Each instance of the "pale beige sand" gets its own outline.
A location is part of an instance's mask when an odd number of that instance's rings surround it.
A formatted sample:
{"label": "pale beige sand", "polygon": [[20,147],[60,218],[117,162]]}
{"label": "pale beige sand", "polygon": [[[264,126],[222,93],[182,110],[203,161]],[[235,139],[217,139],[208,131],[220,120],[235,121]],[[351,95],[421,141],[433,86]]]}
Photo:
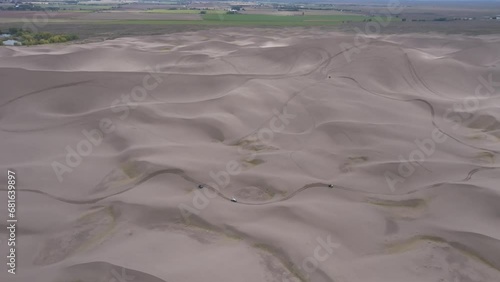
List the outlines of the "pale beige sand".
{"label": "pale beige sand", "polygon": [[[299,29],[225,29],[142,38],[124,38],[93,44],[0,48],[0,132],[2,183],[6,183],[6,169],[16,169],[19,182],[18,274],[7,275],[5,262],[1,264],[0,281],[75,282],[314,281],[362,282],[477,282],[500,281],[500,172],[498,163],[500,148],[500,36],[478,37],[431,35],[400,35],[372,38],[347,60],[342,47],[356,43],[354,35]],[[81,130],[96,130],[103,119],[110,119],[116,127],[70,172],[63,173],[61,183],[53,169],[54,162],[66,164],[67,145],[73,149],[86,140]],[[131,103],[127,117],[113,101],[143,85],[145,79],[152,85],[156,80],[147,73],[157,68],[159,84],[148,88],[145,99]],[[421,153],[414,141],[434,137],[447,138],[419,162],[405,163],[411,157]],[[473,98],[481,79],[491,75],[497,86],[487,97]],[[240,168],[218,192],[210,173],[226,174],[235,165]],[[398,167],[405,164],[415,168],[391,189],[385,176],[398,174]],[[284,111],[293,116],[284,127],[273,115]],[[461,111],[463,122],[456,126],[442,117],[447,113],[455,117]],[[6,219],[6,192],[1,193],[0,219]],[[465,101],[478,102],[470,115],[459,106]],[[1,253],[6,255],[6,228],[1,228]],[[179,207],[191,207],[194,214],[184,218]],[[326,252],[321,241],[332,241]]]}

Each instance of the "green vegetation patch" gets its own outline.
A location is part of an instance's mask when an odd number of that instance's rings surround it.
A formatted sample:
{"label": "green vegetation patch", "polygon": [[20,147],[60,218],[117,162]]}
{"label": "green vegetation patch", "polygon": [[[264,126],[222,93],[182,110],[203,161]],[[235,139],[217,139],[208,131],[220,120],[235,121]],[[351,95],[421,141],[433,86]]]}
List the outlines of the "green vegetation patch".
{"label": "green vegetation patch", "polygon": [[[184,20],[113,20],[107,21],[108,23],[121,24],[197,24],[210,25],[233,26],[311,26],[334,25],[349,22],[361,22],[369,17],[353,15],[327,15],[291,16],[248,14],[221,14],[214,11],[207,11],[207,14],[202,15],[202,21]],[[171,10],[175,12],[180,10]]]}
{"label": "green vegetation patch", "polygon": [[[17,41],[26,46],[35,45],[54,43],[59,43],[66,42],[78,39],[78,36],[71,34],[54,34],[47,32],[39,32],[35,33],[28,30],[24,30],[21,28],[9,28],[8,33],[11,37],[1,39],[0,45],[4,45],[2,41],[13,40]],[[2,32],[0,30],[0,35]]]}
{"label": "green vegetation patch", "polygon": [[222,14],[226,12],[222,10],[189,10],[185,9],[181,10],[173,9],[151,9],[146,11],[148,13],[170,14]]}
{"label": "green vegetation patch", "polygon": [[355,15],[293,15],[289,16],[275,15],[247,14],[225,14],[221,15],[213,14],[203,15],[203,20],[211,22],[222,22],[229,25],[233,24],[237,25],[241,24],[258,25],[284,25],[299,26],[322,25],[332,25],[348,22],[359,22],[368,19],[368,17]]}

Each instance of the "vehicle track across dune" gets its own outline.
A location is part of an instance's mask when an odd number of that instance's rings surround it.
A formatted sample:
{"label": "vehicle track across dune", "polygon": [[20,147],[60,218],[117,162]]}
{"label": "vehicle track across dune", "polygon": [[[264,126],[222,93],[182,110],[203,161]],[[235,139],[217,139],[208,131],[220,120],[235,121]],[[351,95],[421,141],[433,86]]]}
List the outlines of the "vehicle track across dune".
{"label": "vehicle track across dune", "polygon": [[500,150],[495,150],[481,147],[470,144],[467,143],[450,134],[441,128],[435,121],[435,110],[432,104],[428,101],[424,99],[419,98],[415,98],[403,99],[392,97],[369,90],[362,86],[355,78],[343,76],[338,77],[341,78],[348,79],[355,82],[359,87],[367,93],[378,96],[384,98],[394,100],[405,102],[419,102],[424,104],[430,109],[431,119],[432,125],[436,128],[442,133],[448,137],[463,145],[468,147],[493,153],[498,154],[500,153]]}
{"label": "vehicle track across dune", "polygon": [[[194,281],[337,282],[378,281],[442,281],[499,282],[500,227],[498,226],[500,123],[498,91],[476,100],[475,112],[460,107],[474,92],[480,76],[496,83],[500,74],[497,66],[500,38],[421,34],[378,36],[362,39],[357,35],[310,28],[257,29],[225,28],[165,35],[123,38],[85,44],[0,48],[0,98],[0,146],[5,149],[0,167],[16,171],[19,206],[19,275],[14,282],[112,281],[118,274],[134,276],[142,282],[190,282]],[[446,119],[446,112],[463,119],[453,123]],[[0,187],[0,201],[9,193],[7,187]]]}
{"label": "vehicle track across dune", "polygon": [[[173,168],[168,169],[157,169],[152,172],[143,174],[135,180],[133,184],[127,185],[120,187],[113,187],[120,192],[110,193],[112,194],[86,199],[70,199],[49,194],[41,190],[29,189],[22,189],[23,192],[28,192],[41,194],[60,201],[71,204],[93,204],[110,197],[127,192],[128,191],[136,188],[143,183],[157,176],[165,174],[171,174],[179,176],[188,182],[191,183],[194,189],[208,189],[221,198],[230,201],[234,198],[224,194],[221,190],[210,185],[199,181],[186,174],[186,172],[181,169]],[[474,174],[482,170],[500,169],[497,167],[482,167],[471,170],[465,178],[459,181],[453,182],[448,182],[436,183],[427,187],[422,187],[417,190],[406,192],[402,194],[386,193],[382,193],[359,190],[355,188],[347,187],[332,183],[316,182],[305,185],[278,199],[262,202],[250,202],[238,201],[234,204],[249,205],[266,205],[285,201],[290,199],[305,190],[313,188],[320,188],[332,190],[336,190],[336,189],[367,195],[390,196],[395,196],[408,195],[420,192],[424,189],[436,188],[437,187],[446,184],[457,183],[455,184],[465,183],[471,179]],[[0,191],[8,191],[8,190],[0,187]]]}

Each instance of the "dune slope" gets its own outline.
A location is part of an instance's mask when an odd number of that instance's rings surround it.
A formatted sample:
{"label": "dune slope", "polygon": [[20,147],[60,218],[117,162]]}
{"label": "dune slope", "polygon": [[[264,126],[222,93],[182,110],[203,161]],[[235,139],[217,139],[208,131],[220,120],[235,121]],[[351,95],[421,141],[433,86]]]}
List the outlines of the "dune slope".
{"label": "dune slope", "polygon": [[[123,38],[91,44],[0,48],[0,145],[2,149],[1,170],[15,169],[18,181],[17,275],[10,275],[2,263],[0,281],[94,282],[129,281],[154,282],[232,281],[397,282],[490,282],[500,281],[500,190],[498,183],[500,172],[500,38],[426,35],[396,35],[367,39],[359,46],[353,34],[297,29],[238,29],[234,28],[137,38]],[[7,230],[1,228],[1,251],[7,254]],[[8,201],[4,185],[0,194],[2,206]],[[0,210],[0,218],[7,218],[7,208]],[[2,173],[2,183],[7,183],[6,173]]]}

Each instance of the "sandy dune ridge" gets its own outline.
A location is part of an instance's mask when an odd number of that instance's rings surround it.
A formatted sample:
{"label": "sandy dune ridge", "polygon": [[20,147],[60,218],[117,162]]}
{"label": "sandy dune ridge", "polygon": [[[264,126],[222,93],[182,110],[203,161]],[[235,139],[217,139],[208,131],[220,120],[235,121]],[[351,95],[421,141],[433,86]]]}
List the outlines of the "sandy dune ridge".
{"label": "sandy dune ridge", "polygon": [[[145,281],[336,281],[479,282],[500,280],[499,170],[500,134],[500,37],[494,36],[475,37],[413,34],[375,37],[347,51],[342,43],[353,44],[355,35],[308,29],[244,29],[230,28],[150,37],[126,38],[87,44],[0,48],[0,127],[3,170],[15,169],[19,180],[18,274],[10,276],[2,265],[1,281],[80,282]],[[7,233],[3,227],[0,249],[5,253]],[[0,201],[8,202],[3,186]],[[1,209],[0,218],[7,218],[7,210]]]}

